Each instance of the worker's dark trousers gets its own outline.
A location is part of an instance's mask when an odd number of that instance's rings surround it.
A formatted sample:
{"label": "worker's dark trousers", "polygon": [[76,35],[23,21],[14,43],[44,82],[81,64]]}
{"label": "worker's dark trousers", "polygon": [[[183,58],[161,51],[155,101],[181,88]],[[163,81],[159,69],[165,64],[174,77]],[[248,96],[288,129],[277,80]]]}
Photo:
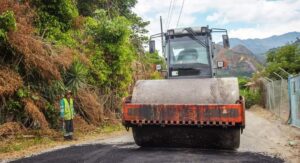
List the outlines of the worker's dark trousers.
{"label": "worker's dark trousers", "polygon": [[65,132],[64,136],[67,137],[72,137],[74,129],[73,128],[73,120],[72,119],[70,120],[65,120]]}

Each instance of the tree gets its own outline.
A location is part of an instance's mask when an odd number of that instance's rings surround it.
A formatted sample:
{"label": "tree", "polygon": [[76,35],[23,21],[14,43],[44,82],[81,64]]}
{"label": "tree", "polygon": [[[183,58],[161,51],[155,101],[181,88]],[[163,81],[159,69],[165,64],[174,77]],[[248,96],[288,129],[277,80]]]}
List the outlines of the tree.
{"label": "tree", "polygon": [[72,38],[70,29],[73,27],[75,20],[78,16],[78,10],[75,1],[71,0],[30,0],[30,2],[31,6],[35,7],[38,17],[39,18],[35,20],[35,24],[37,28],[40,35],[44,38],[46,38],[54,42],[55,42],[66,45],[71,46],[76,44],[76,41]]}
{"label": "tree", "polygon": [[84,16],[92,16],[94,12],[98,9],[102,9],[107,11],[108,12],[108,16],[111,18],[118,16],[122,16],[127,17],[133,12],[130,10],[134,7],[137,2],[137,0],[77,0],[77,6],[80,14]]}
{"label": "tree", "polygon": [[[102,88],[112,91],[118,92],[118,96],[124,96],[128,90],[126,90],[132,79],[131,64],[135,56],[133,49],[133,47],[130,43],[130,38],[131,31],[129,27],[130,23],[125,17],[121,16],[116,17],[112,19],[109,18],[105,10],[96,10],[93,18],[88,18],[86,22],[87,30],[87,34],[93,38],[92,47],[100,51],[96,52],[91,56],[93,73],[97,79],[105,79],[105,83],[102,84],[103,81],[98,81],[98,83],[101,82]],[[96,73],[98,72],[105,72],[103,73]]]}
{"label": "tree", "polygon": [[115,17],[121,16],[125,17],[130,23],[131,28],[132,30],[130,38],[131,42],[135,48],[137,54],[138,53],[143,53],[144,50],[142,46],[148,39],[144,34],[148,33],[148,30],[144,29],[149,25],[150,21],[145,21],[140,17],[131,11],[132,8],[136,5],[137,1],[138,0],[121,0],[123,1],[117,0],[77,0],[77,6],[80,14],[84,16],[93,16],[96,10],[98,9],[102,9],[106,11],[109,18],[110,19],[117,18]]}
{"label": "tree", "polygon": [[272,73],[275,72],[280,74],[281,72],[279,69],[279,67],[283,68],[283,69],[292,74],[296,74],[300,73],[300,45],[299,43],[295,43],[293,44],[287,45],[279,48],[275,50],[269,51],[267,55],[267,66],[265,70],[265,75],[271,77],[277,77]]}
{"label": "tree", "polygon": [[46,18],[54,19],[59,23],[60,27],[61,30],[65,32],[71,28],[73,19],[78,16],[78,11],[75,2],[72,0],[50,0],[52,1],[46,0],[31,0],[31,5],[35,6],[40,15],[40,24],[43,25],[44,23],[51,26],[51,24],[45,22],[50,21]]}

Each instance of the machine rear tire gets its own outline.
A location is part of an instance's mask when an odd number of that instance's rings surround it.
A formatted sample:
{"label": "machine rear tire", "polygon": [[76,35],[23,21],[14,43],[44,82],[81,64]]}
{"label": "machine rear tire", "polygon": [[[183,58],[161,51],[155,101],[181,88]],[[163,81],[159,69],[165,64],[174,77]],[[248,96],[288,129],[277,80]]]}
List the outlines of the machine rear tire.
{"label": "machine rear tire", "polygon": [[193,148],[216,149],[235,149],[239,147],[240,143],[240,128],[234,128],[212,127],[207,127],[203,128],[186,126],[170,126],[166,127],[154,126],[145,126],[139,127],[137,126],[132,128],[133,136],[136,144],[142,147],[184,147]]}

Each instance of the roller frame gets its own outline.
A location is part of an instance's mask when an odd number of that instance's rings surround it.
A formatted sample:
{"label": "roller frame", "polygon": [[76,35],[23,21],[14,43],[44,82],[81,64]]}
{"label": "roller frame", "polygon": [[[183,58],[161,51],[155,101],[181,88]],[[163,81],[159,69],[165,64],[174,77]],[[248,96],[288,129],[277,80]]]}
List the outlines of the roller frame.
{"label": "roller frame", "polygon": [[237,104],[208,104],[204,105],[198,104],[194,105],[182,104],[141,104],[131,103],[130,97],[125,99],[123,103],[123,114],[122,121],[123,125],[127,127],[148,125],[171,126],[196,126],[200,127],[207,126],[237,127],[239,127],[244,130],[245,126],[245,109],[244,102],[239,100]]}

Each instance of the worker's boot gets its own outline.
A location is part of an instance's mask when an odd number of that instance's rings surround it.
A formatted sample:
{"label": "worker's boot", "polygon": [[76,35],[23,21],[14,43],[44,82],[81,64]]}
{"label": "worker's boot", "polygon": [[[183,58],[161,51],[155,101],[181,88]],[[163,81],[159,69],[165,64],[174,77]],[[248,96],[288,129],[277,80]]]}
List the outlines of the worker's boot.
{"label": "worker's boot", "polygon": [[69,140],[69,136],[64,136],[64,140]]}

